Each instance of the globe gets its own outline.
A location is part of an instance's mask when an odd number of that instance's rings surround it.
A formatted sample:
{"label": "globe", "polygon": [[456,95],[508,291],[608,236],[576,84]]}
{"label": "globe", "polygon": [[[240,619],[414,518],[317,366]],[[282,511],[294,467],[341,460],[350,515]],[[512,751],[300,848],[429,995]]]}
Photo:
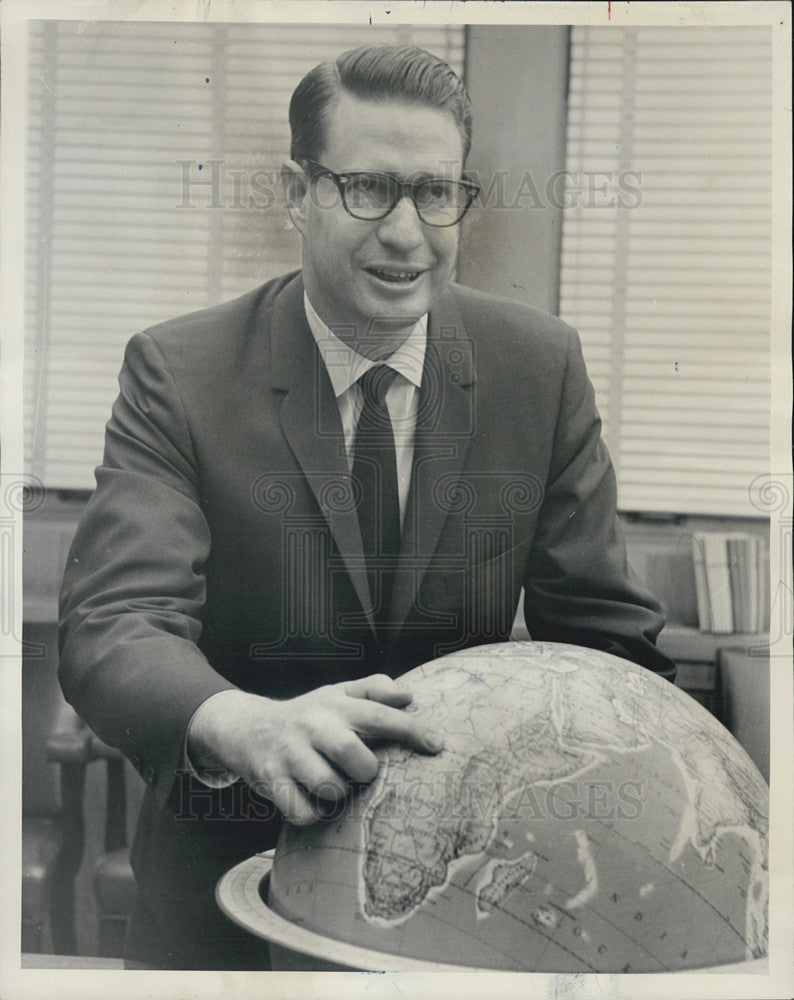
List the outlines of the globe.
{"label": "globe", "polygon": [[748,756],[722,725],[691,697],[647,670],[612,655],[567,644],[519,642],[480,647],[440,657],[401,678],[415,696],[409,709],[445,735],[446,749],[435,758],[392,744],[379,749],[380,769],[374,784],[357,790],[338,815],[308,828],[284,827],[271,869],[267,905],[274,916],[297,930],[330,939],[330,956],[348,944],[389,957],[389,969],[416,960],[452,966],[547,972],[658,972],[718,966],[763,957],[767,948],[768,846],[768,787]]}

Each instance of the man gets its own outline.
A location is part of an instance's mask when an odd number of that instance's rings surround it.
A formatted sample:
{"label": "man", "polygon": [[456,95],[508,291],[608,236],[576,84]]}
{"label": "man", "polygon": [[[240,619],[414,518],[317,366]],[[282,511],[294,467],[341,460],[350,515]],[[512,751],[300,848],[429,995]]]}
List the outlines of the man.
{"label": "man", "polygon": [[411,695],[393,678],[447,651],[508,638],[522,588],[531,636],[605,648],[671,676],[672,666],[654,647],[662,622],[658,606],[628,569],[615,515],[615,484],[575,332],[538,311],[451,285],[461,220],[477,191],[462,175],[472,133],[469,103],[463,86],[446,64],[413,46],[358,49],[310,72],[291,98],[292,150],[282,175],[289,214],[302,236],[303,268],[228,304],[163,324],[130,341],[95,490],[75,539],[64,580],[61,670],[65,694],[102,738],[125,751],[148,785],[132,856],[139,894],[129,953],[161,967],[257,967],[262,950],[222,918],[213,903],[214,882],[233,864],[275,843],[283,816],[297,824],[314,822],[347,795],[351,782],[369,782],[377,771],[371,743],[389,738],[435,754],[442,743],[405,711]]}

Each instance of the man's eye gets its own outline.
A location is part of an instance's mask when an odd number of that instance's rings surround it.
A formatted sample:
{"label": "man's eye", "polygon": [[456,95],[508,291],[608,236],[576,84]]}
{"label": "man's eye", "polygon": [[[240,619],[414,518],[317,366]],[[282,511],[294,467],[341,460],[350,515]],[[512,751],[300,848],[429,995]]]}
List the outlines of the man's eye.
{"label": "man's eye", "polygon": [[450,196],[448,185],[442,181],[436,182],[429,182],[422,184],[418,191],[418,196],[420,203],[424,205],[437,204],[442,204],[446,202]]}
{"label": "man's eye", "polygon": [[347,187],[347,195],[356,202],[387,203],[391,200],[391,186],[387,178],[371,175],[361,174],[349,179]]}

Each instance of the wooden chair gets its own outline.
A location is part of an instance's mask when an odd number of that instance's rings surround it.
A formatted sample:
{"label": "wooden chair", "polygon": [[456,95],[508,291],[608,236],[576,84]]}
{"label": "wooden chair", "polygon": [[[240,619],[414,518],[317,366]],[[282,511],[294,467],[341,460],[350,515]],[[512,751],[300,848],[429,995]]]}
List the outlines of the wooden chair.
{"label": "wooden chair", "polygon": [[45,931],[48,926],[54,953],[73,955],[76,951],[74,880],[82,855],[82,842],[73,835],[80,825],[87,744],[87,735],[83,725],[62,697],[52,662],[44,654],[23,659],[22,686],[22,848],[21,943],[23,952],[41,952]]}
{"label": "wooden chair", "polygon": [[[98,939],[95,946],[84,943],[82,948],[106,958],[119,958],[134,899],[134,881],[129,861],[127,821],[128,793],[133,806],[144,786],[122,755],[98,739],[62,697],[53,658],[47,649],[43,655],[26,657],[23,662],[22,733],[23,757],[22,896],[21,931],[23,953],[41,953],[46,942],[56,956],[78,954],[75,881],[86,859],[93,865],[93,892],[97,908]],[[105,768],[104,785],[91,778],[89,768],[96,763]],[[86,818],[90,826],[103,828],[97,857],[96,832],[87,829]]]}
{"label": "wooden chair", "polygon": [[[127,816],[128,774],[132,769],[121,753],[107,745],[91,733],[89,744],[90,760],[105,762],[105,815],[103,852],[94,865],[93,888],[98,910],[98,956],[106,958],[117,958],[122,955],[124,939],[134,903],[135,895],[134,878],[129,859]],[[142,790],[142,782],[135,782],[133,789],[139,784]]]}

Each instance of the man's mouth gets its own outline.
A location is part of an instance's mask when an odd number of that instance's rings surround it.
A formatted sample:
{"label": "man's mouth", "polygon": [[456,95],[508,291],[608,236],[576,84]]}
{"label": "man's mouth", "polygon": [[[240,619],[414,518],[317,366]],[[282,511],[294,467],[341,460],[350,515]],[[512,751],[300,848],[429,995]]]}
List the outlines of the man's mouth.
{"label": "man's mouth", "polygon": [[392,283],[398,283],[407,284],[417,279],[424,272],[420,269],[416,269],[368,267],[364,269],[369,273],[384,281]]}

